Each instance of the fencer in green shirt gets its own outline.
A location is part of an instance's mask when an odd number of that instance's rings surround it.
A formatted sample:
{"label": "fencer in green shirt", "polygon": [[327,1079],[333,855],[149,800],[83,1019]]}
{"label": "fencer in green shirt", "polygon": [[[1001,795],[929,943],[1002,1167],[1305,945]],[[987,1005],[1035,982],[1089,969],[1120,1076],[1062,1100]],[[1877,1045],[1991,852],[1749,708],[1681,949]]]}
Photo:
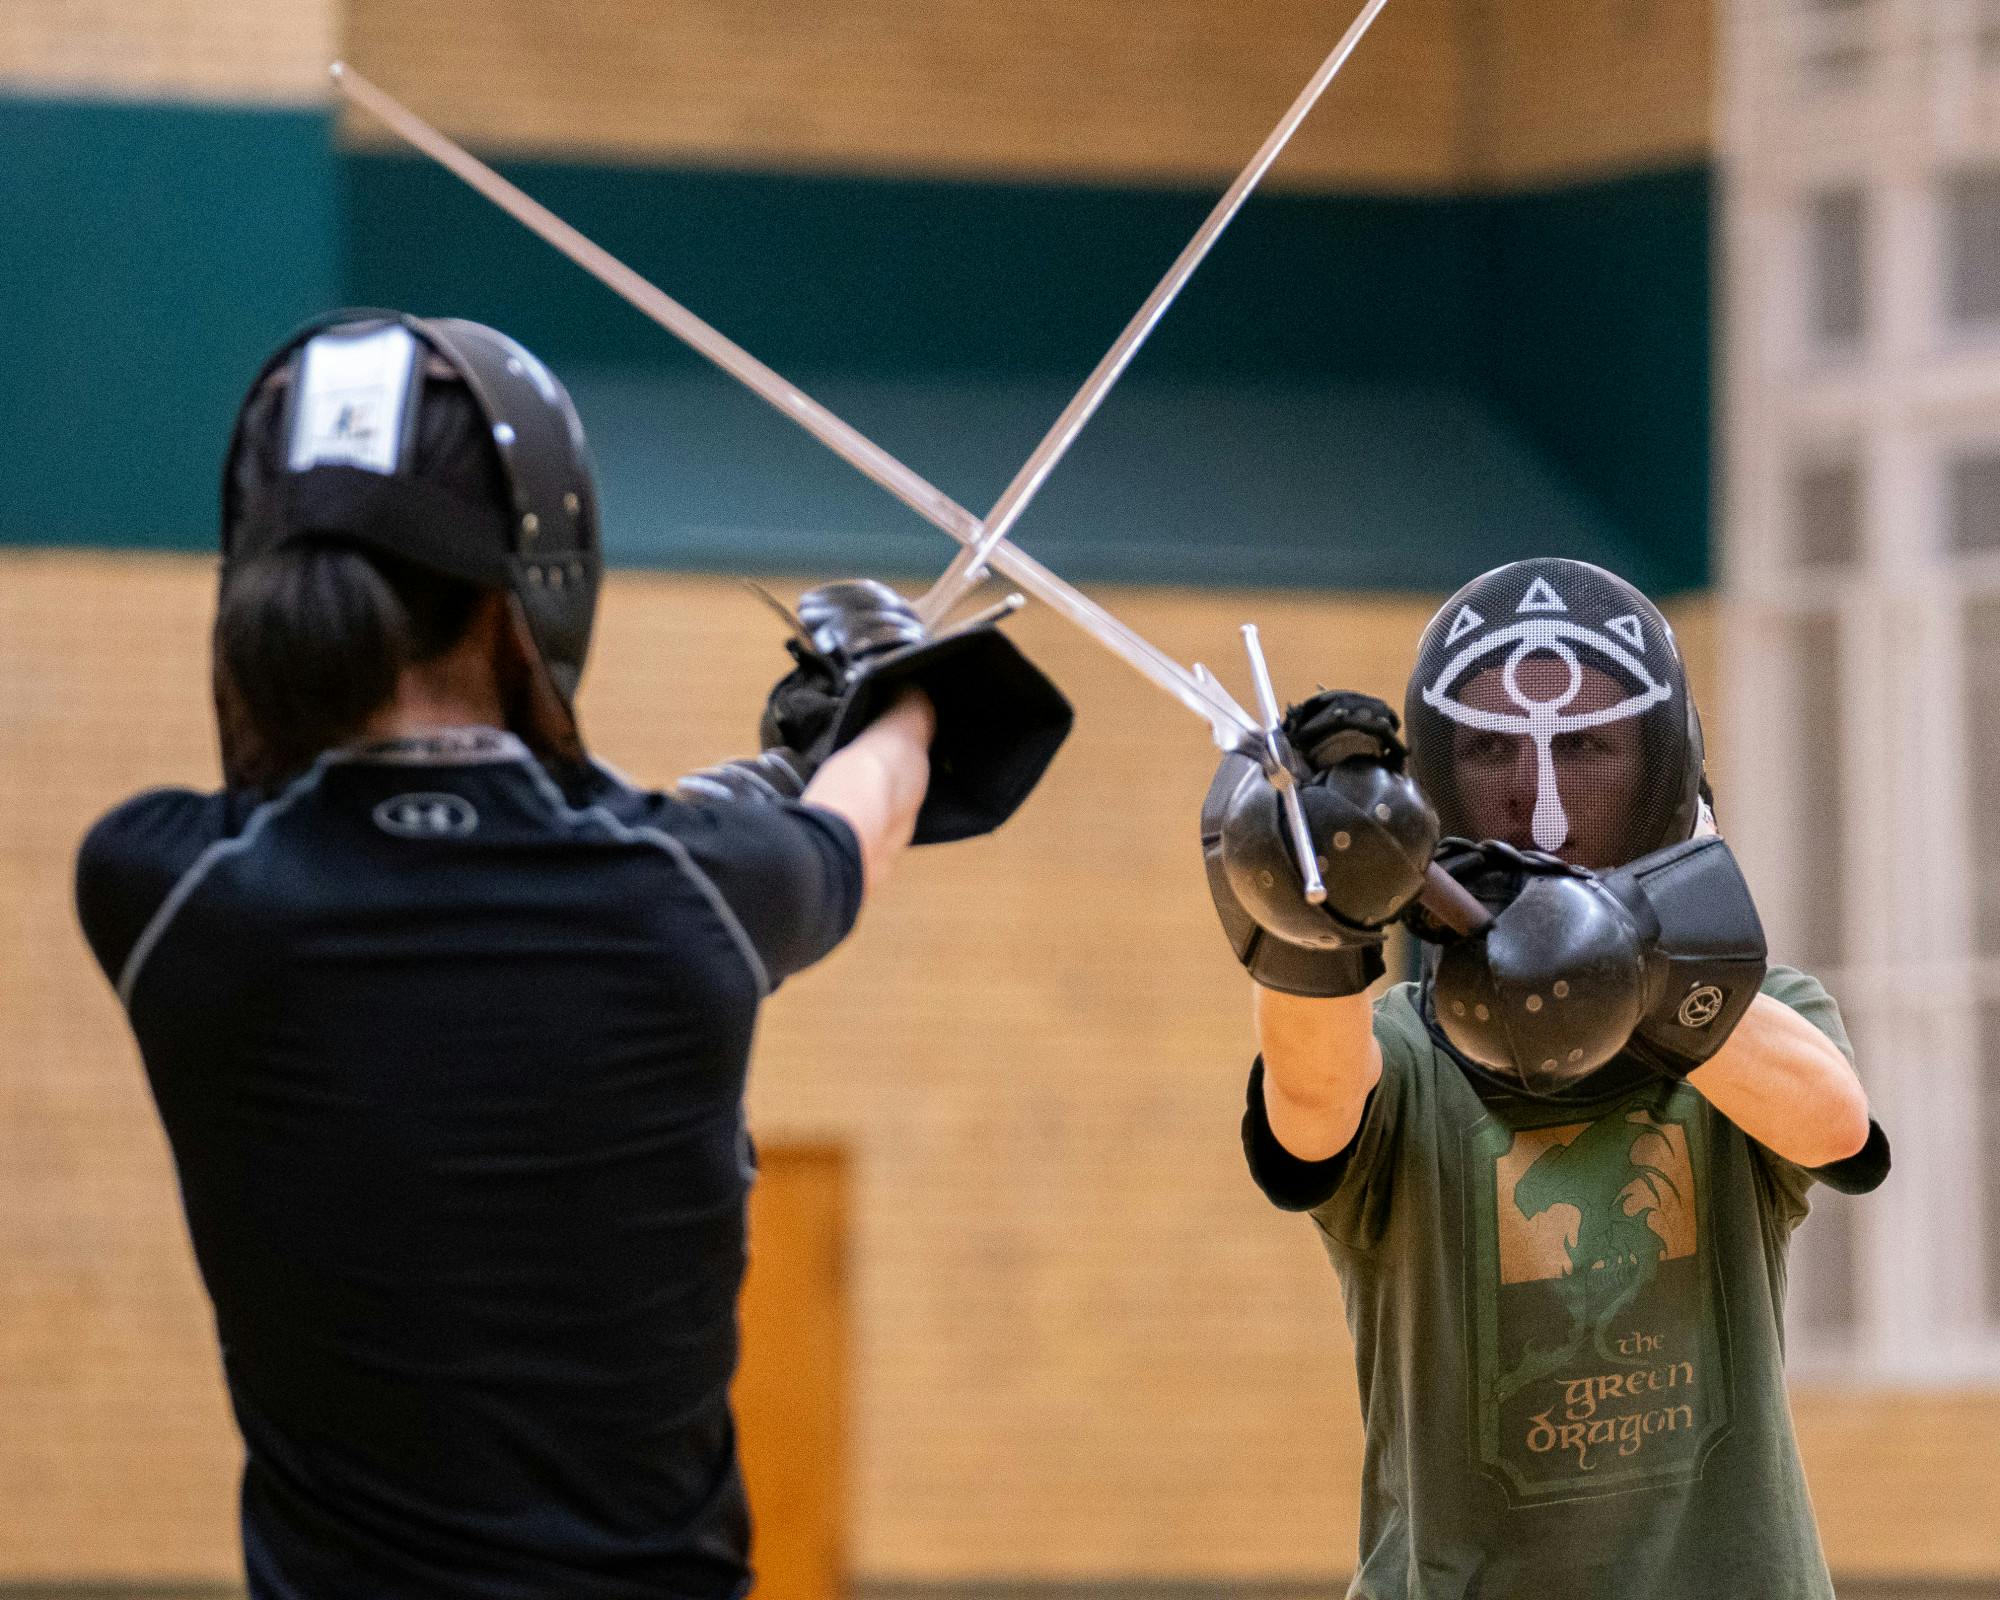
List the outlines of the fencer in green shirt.
{"label": "fencer in green shirt", "polygon": [[[1623,580],[1582,562],[1540,558],[1495,569],[1452,596],[1423,634],[1406,702],[1407,752],[1390,708],[1366,696],[1323,692],[1285,718],[1327,900],[1309,903],[1275,792],[1255,760],[1226,755],[1201,819],[1208,880],[1232,947],[1251,973],[1261,1056],[1251,1070],[1243,1138],[1253,1177],[1278,1207],[1310,1213],[1339,1279],[1353,1339],[1366,1437],[1360,1547],[1350,1597],[1390,1600],[1824,1600],[1832,1593],[1793,1435],[1782,1367],[1787,1245],[1815,1180],[1854,1194],[1877,1187],[1889,1168],[1834,1002],[1811,976],[1767,965],[1755,905],[1709,809],[1699,723],[1673,635],[1657,609]],[[1457,933],[1415,903],[1432,859],[1486,908],[1485,926]],[[1401,916],[1425,942],[1421,977],[1369,1002],[1387,926]]]}

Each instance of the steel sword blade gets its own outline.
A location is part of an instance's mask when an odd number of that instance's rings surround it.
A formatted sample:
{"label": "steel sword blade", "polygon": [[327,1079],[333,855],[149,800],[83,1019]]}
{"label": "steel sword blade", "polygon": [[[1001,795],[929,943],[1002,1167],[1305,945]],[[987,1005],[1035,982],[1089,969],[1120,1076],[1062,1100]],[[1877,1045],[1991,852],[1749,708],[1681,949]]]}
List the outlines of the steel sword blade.
{"label": "steel sword blade", "polygon": [[[981,525],[973,514],[488,166],[420,118],[344,62],[334,62],[329,71],[338,92],[376,117],[407,143],[433,159],[644,314],[757,394],[925,519],[963,545],[977,536]],[[1143,676],[1208,722],[1218,743],[1230,746],[1258,737],[1258,725],[1210,679],[1200,679],[1010,542],[989,551],[988,564],[1075,624]]]}
{"label": "steel sword blade", "polygon": [[1328,895],[1318,865],[1317,854],[1299,792],[1298,775],[1293,770],[1291,749],[1282,727],[1281,715],[1256,624],[1244,623],[1241,630],[1252,673],[1257,701],[1264,725],[1262,763],[1266,777],[1278,793],[1287,823],[1306,901],[1314,905],[1323,905]]}
{"label": "steel sword blade", "polygon": [[1055,466],[1060,461],[1219,238],[1354,51],[1389,0],[1370,0],[1212,211],[989,511],[978,539],[961,550],[916,607],[921,618],[933,627],[980,577],[989,552],[1009,534]]}
{"label": "steel sword blade", "polygon": [[[962,545],[977,537],[979,524],[972,514],[794,386],[341,61],[328,69],[336,88],[635,307],[737,379]],[[1262,728],[1203,667],[1191,672],[1010,542],[1003,539],[988,552],[989,564],[1065,617],[1121,660],[1207,721],[1218,746],[1255,753],[1262,748]],[[1428,870],[1421,900],[1440,920],[1461,933],[1471,933],[1491,919],[1482,905],[1435,863]]]}

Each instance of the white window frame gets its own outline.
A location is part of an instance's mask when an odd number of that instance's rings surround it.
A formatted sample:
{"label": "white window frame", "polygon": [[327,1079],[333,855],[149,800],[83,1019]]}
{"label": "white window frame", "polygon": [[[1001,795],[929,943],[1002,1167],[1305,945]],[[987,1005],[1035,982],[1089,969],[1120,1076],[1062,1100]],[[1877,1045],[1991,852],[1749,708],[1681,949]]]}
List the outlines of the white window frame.
{"label": "white window frame", "polygon": [[[1980,1081],[1980,1006],[2000,1004],[2000,958],[1975,953],[1961,630],[1968,599],[2000,595],[2000,552],[1960,558],[1949,547],[1947,467],[1966,440],[2000,442],[2000,328],[1956,329],[1946,322],[1939,206],[1943,176],[1970,165],[2000,166],[2000,62],[1977,48],[1984,0],[1878,0],[1833,14],[1799,0],[1723,0],[1718,144],[1725,171],[1721,369],[1723,703],[1714,718],[1727,768],[1721,816],[1755,886],[1780,961],[1797,935],[1816,854],[1837,849],[1845,884],[1841,964],[1820,973],[1848,1015],[1872,1101],[1896,1152],[1891,1182],[1853,1207],[1855,1322],[1850,1330],[1792,1329],[1791,1364],[1802,1375],[1891,1382],[2000,1382],[2000,1317],[1988,1309],[1987,1275],[2000,1272],[2000,1241],[1986,1239],[1988,1204],[1964,1201],[1998,1159],[1985,1132],[2000,1116]],[[1804,768],[1790,739],[1786,687],[1818,664],[1793,659],[1791,629],[1811,613],[1836,618],[1843,713],[1839,837],[1803,840],[1796,824]],[[1843,183],[1864,190],[1866,319],[1860,348],[1811,349],[1806,222],[1811,196]],[[1800,465],[1822,450],[1854,455],[1863,479],[1860,553],[1848,569],[1803,568],[1793,558],[1791,500]],[[1836,33],[1869,49],[1869,67],[1850,84],[1816,83],[1808,62]],[[1799,1274],[1814,1270],[1811,1238],[1794,1255]]]}

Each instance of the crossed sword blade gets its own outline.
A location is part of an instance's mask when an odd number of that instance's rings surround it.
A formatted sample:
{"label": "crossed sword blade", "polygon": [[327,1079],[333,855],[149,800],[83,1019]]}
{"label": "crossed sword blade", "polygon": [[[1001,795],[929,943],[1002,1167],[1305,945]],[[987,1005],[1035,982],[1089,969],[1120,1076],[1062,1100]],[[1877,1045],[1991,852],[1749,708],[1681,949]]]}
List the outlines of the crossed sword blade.
{"label": "crossed sword blade", "polygon": [[1139,671],[1209,721],[1219,743],[1268,743],[1268,728],[1257,724],[1212,678],[1194,676],[1006,542],[1010,531],[1132,359],[1365,35],[1388,0],[1369,1],[1035,449],[982,522],[952,499],[429,125],[343,62],[330,68],[338,89],[678,337],[747,386],[964,547],[915,607],[927,626],[935,627],[992,565],[1096,636]]}
{"label": "crossed sword blade", "polygon": [[988,513],[977,540],[960,551],[931,590],[918,603],[919,614],[932,626],[983,576],[986,562],[998,545],[1005,540],[1037,492],[1219,238],[1369,30],[1388,0],[1369,1],[1214,208]]}
{"label": "crossed sword blade", "polygon": [[[330,72],[340,92],[472,187],[648,317],[736,379],[937,528],[964,545],[974,544],[984,530],[972,513],[816,401],[343,63],[335,63]],[[987,552],[992,566],[1078,626],[1209,723],[1218,742],[1231,746],[1262,735],[1256,723],[1211,679],[1201,680],[1011,543],[1003,543]]]}
{"label": "crossed sword blade", "polygon": [[[1198,663],[1192,672],[1010,542],[1006,535],[1221,234],[1388,1],[1371,0],[1022,468],[983,522],[949,496],[347,65],[337,61],[328,69],[336,90],[517,220],[637,309],[739,381],[963,547],[916,609],[932,625],[991,567],[1012,579],[1207,722],[1219,747],[1249,754],[1261,762],[1282,796],[1308,895],[1316,904],[1325,898],[1285,743],[1253,626],[1244,633],[1266,713],[1255,719]],[[1479,910],[1460,887],[1433,866],[1424,900],[1453,902],[1448,922],[1457,927]]]}

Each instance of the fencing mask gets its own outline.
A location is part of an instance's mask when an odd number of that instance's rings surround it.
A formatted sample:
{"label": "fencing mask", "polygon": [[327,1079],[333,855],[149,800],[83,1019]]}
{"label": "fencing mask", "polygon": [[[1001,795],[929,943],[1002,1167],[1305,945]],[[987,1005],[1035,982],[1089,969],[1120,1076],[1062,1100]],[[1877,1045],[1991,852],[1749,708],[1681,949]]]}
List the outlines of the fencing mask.
{"label": "fencing mask", "polygon": [[[538,359],[508,336],[478,323],[368,310],[336,312],[296,333],[267,360],[238,414],[224,468],[222,533],[225,568],[295,544],[326,540],[357,544],[472,584],[502,590],[521,615],[560,724],[559,744],[581,751],[573,706],[592,630],[601,568],[593,472],[580,421],[564,388]],[[476,493],[462,487],[482,474],[457,457],[474,448],[490,457],[490,482]],[[478,436],[465,441],[446,395],[471,401]],[[451,472],[423,470],[442,455]]]}
{"label": "fencing mask", "polygon": [[1493,569],[1453,595],[1424,630],[1405,702],[1412,772],[1437,812],[1445,834],[1501,841],[1596,870],[1614,867],[1692,835],[1701,802],[1703,750],[1700,727],[1678,649],[1665,618],[1637,589],[1602,568],[1565,558],[1534,558]]}

